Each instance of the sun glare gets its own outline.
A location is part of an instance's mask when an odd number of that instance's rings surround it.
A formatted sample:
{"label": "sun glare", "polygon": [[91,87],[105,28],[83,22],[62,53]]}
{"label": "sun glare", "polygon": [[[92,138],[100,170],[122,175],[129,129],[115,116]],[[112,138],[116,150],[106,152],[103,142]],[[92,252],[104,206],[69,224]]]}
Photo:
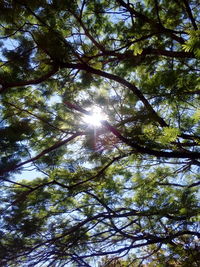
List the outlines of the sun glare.
{"label": "sun glare", "polygon": [[91,115],[86,115],[83,117],[83,121],[86,123],[95,127],[97,127],[101,126],[101,120],[105,120],[106,118],[106,117],[102,112],[100,108],[96,106],[94,106],[90,109]]}

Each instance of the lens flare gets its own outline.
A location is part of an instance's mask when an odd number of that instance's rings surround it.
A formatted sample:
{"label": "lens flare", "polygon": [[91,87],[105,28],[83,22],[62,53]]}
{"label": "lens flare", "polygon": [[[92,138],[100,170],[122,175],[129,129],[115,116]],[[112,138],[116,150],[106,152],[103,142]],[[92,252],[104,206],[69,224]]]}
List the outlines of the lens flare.
{"label": "lens flare", "polygon": [[83,117],[83,121],[86,123],[95,127],[97,127],[101,126],[101,120],[105,120],[106,118],[106,117],[102,112],[100,108],[96,106],[94,106],[90,109],[91,115],[86,115]]}

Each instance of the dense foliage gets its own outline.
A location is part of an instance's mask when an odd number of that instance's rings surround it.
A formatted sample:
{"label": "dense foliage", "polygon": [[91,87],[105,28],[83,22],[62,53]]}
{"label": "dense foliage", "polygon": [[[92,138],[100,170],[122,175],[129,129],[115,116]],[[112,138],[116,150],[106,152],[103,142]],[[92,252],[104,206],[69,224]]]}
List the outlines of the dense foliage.
{"label": "dense foliage", "polygon": [[[166,266],[200,266],[199,225],[199,209],[198,198],[200,159],[200,84],[198,60],[200,56],[199,4],[197,0],[78,0],[1,0],[0,5],[1,47],[0,88],[1,100],[0,148],[1,152],[0,169],[1,202],[0,259],[0,266]],[[88,123],[93,107],[99,107],[104,117],[99,126]]]}

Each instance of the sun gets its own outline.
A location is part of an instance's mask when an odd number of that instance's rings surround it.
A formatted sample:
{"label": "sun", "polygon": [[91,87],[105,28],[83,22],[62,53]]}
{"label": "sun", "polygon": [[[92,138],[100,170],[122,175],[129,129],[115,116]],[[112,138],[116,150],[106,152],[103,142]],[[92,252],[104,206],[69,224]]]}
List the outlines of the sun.
{"label": "sun", "polygon": [[88,124],[92,126],[97,127],[101,126],[101,121],[106,119],[106,115],[102,113],[102,112],[100,108],[96,106],[92,106],[90,109],[90,111],[91,115],[86,115],[83,117],[83,121]]}

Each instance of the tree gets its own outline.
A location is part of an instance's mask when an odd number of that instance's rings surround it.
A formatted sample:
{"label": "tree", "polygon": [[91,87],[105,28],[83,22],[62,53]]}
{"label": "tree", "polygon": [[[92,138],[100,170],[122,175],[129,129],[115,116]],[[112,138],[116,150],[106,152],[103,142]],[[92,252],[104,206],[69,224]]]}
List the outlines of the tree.
{"label": "tree", "polygon": [[[1,221],[0,261],[2,266],[93,266],[97,264],[107,266],[136,266],[199,266],[199,207],[198,202],[200,143],[199,71],[198,60],[200,56],[198,1],[177,0],[173,1],[144,0],[138,1],[114,0],[82,0],[78,1],[42,0],[29,1],[23,0],[2,0],[0,4],[1,42],[1,68],[0,72],[1,114],[0,136],[1,158],[0,164],[1,194]],[[95,109],[104,116],[98,126],[87,122]],[[37,170],[35,177],[30,179],[24,170]]]}

